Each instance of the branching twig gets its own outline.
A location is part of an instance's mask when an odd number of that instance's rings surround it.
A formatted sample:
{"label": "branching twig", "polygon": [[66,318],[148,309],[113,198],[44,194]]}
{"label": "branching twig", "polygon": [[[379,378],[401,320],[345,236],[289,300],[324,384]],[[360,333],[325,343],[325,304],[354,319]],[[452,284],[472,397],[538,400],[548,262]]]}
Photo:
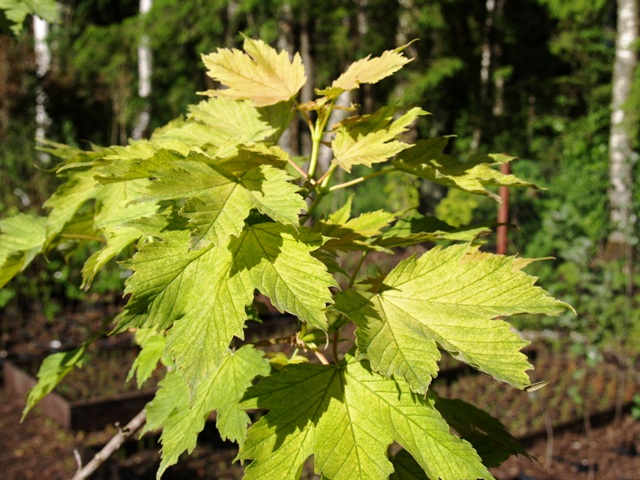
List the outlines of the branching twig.
{"label": "branching twig", "polygon": [[145,410],[141,410],[123,429],[121,429],[111,439],[84,467],[80,468],[72,478],[72,480],[82,480],[86,479],[97,470],[97,468],[105,462],[124,442],[127,439],[138,431],[146,421],[146,415]]}

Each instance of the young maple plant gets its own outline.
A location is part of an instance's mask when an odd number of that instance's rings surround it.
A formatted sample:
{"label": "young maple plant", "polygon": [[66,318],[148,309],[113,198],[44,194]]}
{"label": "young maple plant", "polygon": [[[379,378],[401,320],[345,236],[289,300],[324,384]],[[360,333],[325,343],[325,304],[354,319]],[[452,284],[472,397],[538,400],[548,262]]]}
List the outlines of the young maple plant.
{"label": "young maple plant", "polygon": [[[339,95],[387,78],[410,61],[400,48],[357,61],[327,88],[316,90],[317,99],[300,105],[295,98],[307,80],[300,57],[279,53],[261,41],[246,38],[243,51],[223,49],[202,58],[210,76],[225,88],[202,92],[210,98],[190,108],[188,116],[155,131],[150,139],[86,151],[54,143],[46,149],[62,160],[57,172],[64,182],[44,205],[51,211],[45,218],[22,214],[1,220],[0,286],[26,267],[36,254],[100,244],[83,266],[83,286],[87,289],[105,264],[118,260],[131,273],[123,293],[129,297],[112,334],[133,330],[141,348],[130,374],[141,386],[161,364],[166,372],[153,400],[147,405],[145,431],[161,429],[162,457],[157,478],[185,452],[192,451],[210,413],[215,411],[219,434],[239,444],[238,461],[246,462],[245,478],[298,479],[309,456],[316,473],[327,479],[383,478],[493,479],[488,469],[514,454],[526,454],[498,421],[464,401],[441,398],[428,387],[437,374],[442,350],[499,381],[523,390],[531,387],[527,371],[532,368],[521,349],[527,344],[503,318],[524,312],[557,315],[569,306],[549,296],[522,270],[530,261],[482,252],[475,240],[482,228],[454,229],[442,221],[416,213],[377,211],[352,216],[350,199],[332,214],[317,216],[317,206],[333,192],[396,171],[472,193],[496,197],[490,186],[534,186],[493,168],[514,159],[505,155],[473,155],[463,162],[442,153],[448,138],[431,138],[411,143],[402,136],[426,112],[419,108],[386,107],[368,115],[358,115],[356,106],[346,109],[348,117],[336,125],[328,125]],[[257,299],[266,297],[276,309],[297,318],[299,330],[288,341],[295,347],[290,355],[266,353],[259,346],[277,344],[282,338],[241,343],[248,320],[255,318]],[[77,349],[48,357],[40,368],[38,385],[29,393],[25,414],[71,370],[81,365],[88,342]],[[361,267],[370,251],[392,255],[395,249],[425,243],[447,243],[406,259],[389,270],[368,278]],[[309,159],[294,159],[276,144],[290,122],[301,118],[309,126],[313,148]],[[370,174],[337,184],[338,168],[350,173],[355,166],[371,168]],[[330,146],[334,157],[327,168],[318,161],[321,145]],[[262,411],[262,418],[252,423],[250,412]]]}

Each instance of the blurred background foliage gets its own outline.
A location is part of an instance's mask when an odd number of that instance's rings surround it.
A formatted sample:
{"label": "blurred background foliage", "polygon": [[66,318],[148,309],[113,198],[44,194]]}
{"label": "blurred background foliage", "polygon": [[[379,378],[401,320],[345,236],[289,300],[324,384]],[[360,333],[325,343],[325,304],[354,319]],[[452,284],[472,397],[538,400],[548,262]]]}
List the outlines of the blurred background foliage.
{"label": "blurred background foliage", "polygon": [[[126,142],[140,113],[146,109],[152,114],[148,132],[185,113],[188,105],[198,101],[196,92],[212,88],[199,57],[221,47],[241,48],[243,35],[261,38],[277,47],[301,52],[311,86],[325,87],[354,60],[419,39],[406,50],[414,60],[397,75],[373,87],[363,86],[352,100],[369,113],[389,101],[397,105],[419,104],[432,114],[418,123],[414,135],[456,135],[447,153],[463,156],[471,151],[508,153],[521,158],[513,164],[514,173],[548,189],[511,191],[509,253],[554,259],[534,263],[528,270],[541,277],[540,284],[575,307],[579,315],[551,319],[521,318],[520,328],[572,329],[599,343],[637,340],[640,311],[637,298],[637,270],[634,265],[637,230],[632,233],[633,256],[612,255],[606,247],[611,228],[608,195],[608,157],[617,6],[616,0],[397,0],[326,0],[318,3],[299,0],[153,0],[151,11],[142,16],[138,0],[59,0],[58,22],[51,25],[47,40],[51,53],[51,67],[41,79],[36,74],[33,32],[27,20],[22,32],[15,35],[7,18],[0,19],[0,171],[3,181],[0,197],[0,217],[20,211],[37,211],[56,185],[51,165],[38,160],[34,142],[35,130],[36,88],[41,87],[47,95],[46,109],[52,122],[45,136],[50,140],[85,147]],[[20,311],[40,312],[51,318],[70,305],[102,297],[115,302],[123,280],[117,267],[105,273],[92,294],[79,291],[78,266],[54,257],[33,266],[26,276],[0,291],[0,315]],[[496,218],[497,205],[492,201],[394,175],[377,178],[356,190],[354,213],[383,208],[435,211],[452,225],[474,224]],[[153,53],[151,95],[143,99],[138,95],[138,48],[144,34]],[[628,110],[637,145],[640,104],[640,74],[637,70]],[[305,154],[308,144],[302,124],[292,131],[288,146],[293,154]],[[635,188],[634,212],[640,204],[640,189]],[[487,237],[486,249],[495,249],[494,237]],[[302,101],[312,98],[313,91],[302,90]],[[338,197],[330,207],[337,208],[344,199]]]}

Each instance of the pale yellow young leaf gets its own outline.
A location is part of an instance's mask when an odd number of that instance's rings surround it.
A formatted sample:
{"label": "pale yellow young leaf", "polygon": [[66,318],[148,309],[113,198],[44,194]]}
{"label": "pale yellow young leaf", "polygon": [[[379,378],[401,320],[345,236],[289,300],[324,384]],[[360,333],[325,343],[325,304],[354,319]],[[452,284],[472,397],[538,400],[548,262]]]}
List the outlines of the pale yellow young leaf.
{"label": "pale yellow young leaf", "polygon": [[332,84],[329,88],[319,91],[319,94],[332,98],[336,97],[345,91],[350,91],[359,88],[359,84],[374,84],[396,72],[411,60],[403,55],[402,51],[409,45],[405,45],[396,49],[383,52],[381,56],[371,58],[370,55],[351,64],[345,72],[337,79]]}
{"label": "pale yellow young leaf", "polygon": [[219,49],[214,53],[203,55],[203,61],[208,70],[207,75],[229,88],[216,90],[210,90],[201,93],[212,96],[251,100],[256,107],[260,107],[272,105],[289,100],[294,97],[306,82],[305,70],[298,53],[290,60],[287,51],[278,52],[262,41],[245,38],[244,47],[244,52],[234,49]]}

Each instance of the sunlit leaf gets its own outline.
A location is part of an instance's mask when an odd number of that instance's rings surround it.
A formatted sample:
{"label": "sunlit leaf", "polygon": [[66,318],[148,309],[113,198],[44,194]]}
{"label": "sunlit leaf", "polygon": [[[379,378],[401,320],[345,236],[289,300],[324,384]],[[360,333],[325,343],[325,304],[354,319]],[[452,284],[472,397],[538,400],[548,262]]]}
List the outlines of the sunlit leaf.
{"label": "sunlit leaf", "polygon": [[259,107],[273,105],[280,102],[289,100],[297,94],[307,80],[300,56],[296,54],[291,61],[286,51],[277,52],[262,41],[245,38],[244,45],[244,52],[234,49],[218,49],[216,53],[209,54],[202,57],[204,63],[208,70],[207,75],[229,88],[216,90],[209,90],[203,93],[212,96],[225,97],[235,99],[247,99],[252,101],[254,105]]}
{"label": "sunlit leaf", "polygon": [[504,186],[538,188],[535,184],[524,181],[511,174],[504,174],[491,167],[512,161],[514,158],[506,155],[496,154],[487,155],[479,154],[474,154],[464,162],[441,152],[446,145],[448,140],[444,137],[417,141],[415,146],[402,152],[394,162],[396,167],[407,172],[440,184],[473,193],[488,196],[500,202],[500,197],[494,192],[488,189],[489,186]]}
{"label": "sunlit leaf", "polygon": [[157,473],[157,479],[161,477],[166,468],[176,463],[182,452],[191,453],[195,447],[198,435],[203,429],[210,412],[217,411],[216,423],[222,437],[243,444],[247,426],[251,421],[240,405],[240,401],[255,377],[259,375],[267,375],[270,370],[268,362],[263,359],[263,353],[245,345],[236,352],[228,352],[218,369],[209,376],[199,389],[195,398],[190,399],[188,387],[183,378],[176,372],[170,372],[160,384],[160,388],[153,401],[146,407],[148,418],[145,431],[153,430],[162,427],[161,441],[162,445],[162,460]]}
{"label": "sunlit leaf", "polygon": [[496,255],[467,255],[469,248],[466,244],[444,248],[434,248],[419,258],[412,257],[399,263],[384,280],[383,289],[380,293],[364,295],[351,290],[337,297],[336,307],[351,318],[358,326],[356,333],[359,350],[368,359],[375,370],[389,377],[406,379],[414,391],[424,393],[438,370],[439,347],[449,351],[453,356],[498,379],[521,389],[531,384],[526,371],[532,368],[521,349],[529,343],[512,331],[508,323],[494,317],[525,313],[559,314],[569,306],[550,297],[544,290],[534,286],[535,279],[514,267],[513,258]]}
{"label": "sunlit leaf", "polygon": [[408,45],[392,50],[387,50],[377,57],[368,56],[351,64],[345,72],[337,79],[332,84],[330,88],[318,91],[318,95],[324,95],[330,98],[335,98],[344,92],[359,88],[360,84],[374,84],[398,71],[398,70],[411,61],[401,53]]}
{"label": "sunlit leaf", "polygon": [[333,161],[349,173],[354,165],[362,165],[371,166],[376,163],[380,163],[385,161],[412,146],[397,139],[418,116],[426,114],[421,108],[414,108],[394,121],[390,114],[374,128],[367,133],[362,133],[361,129],[342,126],[337,132],[332,144],[335,159]]}
{"label": "sunlit leaf", "polygon": [[386,479],[394,470],[387,456],[387,449],[394,440],[410,452],[430,477],[446,480],[493,478],[483,465],[471,445],[450,433],[449,427],[434,406],[435,398],[429,395],[425,397],[413,394],[405,382],[391,380],[369,370],[366,364],[350,359],[346,365],[340,366],[304,364],[287,366],[279,373],[273,374],[248,391],[247,405],[271,410],[249,429],[246,441],[237,458],[254,461],[246,468],[246,479],[263,478],[297,479],[298,472],[308,457],[313,455],[315,471],[324,477],[336,480],[347,479]]}

